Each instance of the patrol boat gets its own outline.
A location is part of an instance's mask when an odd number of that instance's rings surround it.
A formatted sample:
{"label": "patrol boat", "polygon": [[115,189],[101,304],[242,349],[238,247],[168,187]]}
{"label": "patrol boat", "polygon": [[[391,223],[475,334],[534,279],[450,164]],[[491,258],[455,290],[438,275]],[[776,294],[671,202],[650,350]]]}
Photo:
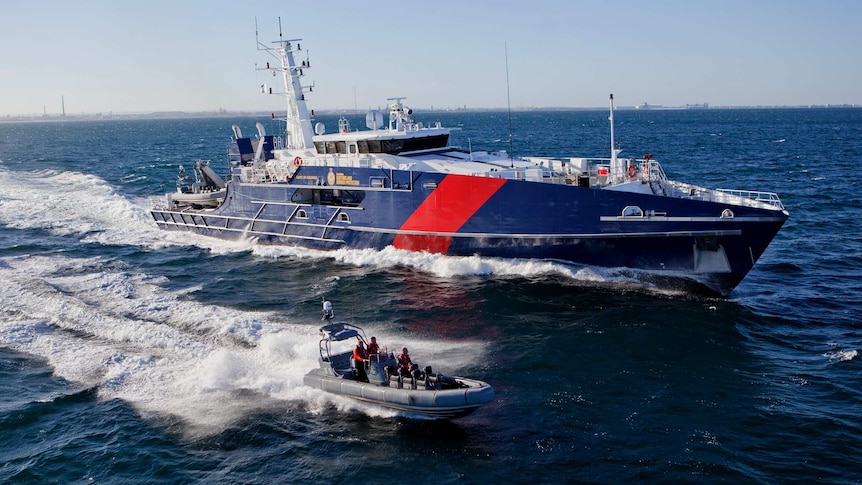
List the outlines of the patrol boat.
{"label": "patrol boat", "polygon": [[[490,385],[482,381],[433,373],[430,365],[421,372],[415,365],[407,377],[396,371],[396,358],[394,354],[383,349],[380,353],[370,354],[366,364],[353,361],[353,343],[361,341],[367,347],[368,342],[364,332],[360,327],[343,322],[334,322],[331,302],[325,301],[323,305],[326,324],[319,329],[322,337],[319,343],[319,368],[311,370],[302,379],[306,386],[414,415],[440,419],[452,419],[466,416],[494,400],[494,390]],[[357,369],[357,364],[366,368]]]}
{"label": "patrol boat", "polygon": [[190,231],[219,238],[252,238],[263,244],[295,245],[318,249],[397,247],[406,250],[445,254],[511,258],[538,258],[596,266],[642,270],[649,278],[726,297],[752,268],[789,216],[776,193],[752,190],[712,189],[669,179],[658,162],[649,155],[638,158],[622,158],[613,135],[613,94],[610,98],[610,158],[513,156],[505,152],[477,152],[449,146],[450,130],[437,123],[428,126],[416,121],[401,97],[389,99],[388,125],[382,112],[373,110],[366,114],[366,130],[354,130],[343,117],[336,132],[329,134],[321,123],[312,124],[313,116],[305,99],[312,89],[301,82],[311,69],[310,59],[297,60],[302,51],[299,39],[281,40],[270,46],[258,42],[259,49],[275,58],[258,69],[281,75],[282,88],[262,86],[264,93],[283,96],[287,101],[284,133],[269,135],[258,122],[256,138],[245,137],[237,126],[228,145],[228,174],[225,181],[213,174],[204,161],[196,165],[198,185],[193,192],[167,195],[167,204],[150,211],[157,225],[166,230]]}

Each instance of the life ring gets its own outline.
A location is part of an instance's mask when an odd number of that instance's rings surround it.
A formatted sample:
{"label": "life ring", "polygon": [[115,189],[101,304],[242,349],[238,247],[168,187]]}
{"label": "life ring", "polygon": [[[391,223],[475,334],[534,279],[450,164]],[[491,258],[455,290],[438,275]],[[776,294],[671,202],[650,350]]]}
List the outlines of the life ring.
{"label": "life ring", "polygon": [[301,158],[297,156],[298,157],[295,157],[293,161],[293,165],[297,167],[301,166],[303,162]]}
{"label": "life ring", "polygon": [[629,178],[635,178],[637,174],[637,167],[631,164],[628,168],[627,173]]}

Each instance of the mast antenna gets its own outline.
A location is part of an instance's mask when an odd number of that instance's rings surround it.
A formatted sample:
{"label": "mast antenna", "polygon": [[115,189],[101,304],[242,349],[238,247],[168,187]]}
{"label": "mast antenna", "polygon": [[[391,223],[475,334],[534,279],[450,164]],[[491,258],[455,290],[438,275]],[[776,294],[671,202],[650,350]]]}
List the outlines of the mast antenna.
{"label": "mast antenna", "polygon": [[614,100],[612,92],[610,95],[610,113],[609,117],[610,127],[611,157],[611,162],[612,170],[616,171],[620,167],[617,167],[617,151],[615,146],[614,133]]}
{"label": "mast antenna", "polygon": [[258,51],[263,50],[267,50],[267,47],[260,42],[259,37],[258,19],[255,16],[255,33],[256,47]]}
{"label": "mast antenna", "polygon": [[281,18],[279,15],[278,19],[279,27],[279,40],[282,40],[282,27]]}
{"label": "mast antenna", "polygon": [[509,76],[507,43],[504,41],[505,57],[506,72],[507,88],[507,101],[508,113],[509,135],[509,142],[510,148],[509,152],[510,156],[510,167],[514,169],[513,158],[514,156],[513,149],[512,122],[510,92]]}

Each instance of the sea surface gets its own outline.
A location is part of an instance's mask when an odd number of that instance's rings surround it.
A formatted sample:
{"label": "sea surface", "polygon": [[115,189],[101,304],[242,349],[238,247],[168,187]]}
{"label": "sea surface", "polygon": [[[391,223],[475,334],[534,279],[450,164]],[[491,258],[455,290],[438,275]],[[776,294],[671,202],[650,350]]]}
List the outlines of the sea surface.
{"label": "sea surface", "polygon": [[[203,157],[224,174],[231,123],[252,134],[257,120],[274,132],[270,118],[0,122],[0,482],[21,484],[126,483],[435,483],[862,483],[862,198],[858,183],[862,162],[862,109],[617,111],[616,134],[627,158],[652,153],[671,178],[710,187],[777,191],[791,216],[754,269],[727,299],[711,299],[653,286],[625,271],[539,261],[439,256],[394,250],[325,252],[224,241],[157,229],[147,211],[175,187],[177,168]],[[480,378],[495,386],[496,401],[467,418],[451,421],[419,420],[304,388],[301,377],[315,365],[321,298],[332,300],[337,318],[359,323],[391,349],[408,346],[415,360],[444,373]],[[606,111],[518,111],[512,114],[514,154],[607,157],[610,147]],[[416,113],[417,121],[457,127],[454,143],[477,150],[509,150],[507,113]],[[319,117],[333,131],[338,117]],[[361,115],[349,117],[354,128],[365,125]]]}

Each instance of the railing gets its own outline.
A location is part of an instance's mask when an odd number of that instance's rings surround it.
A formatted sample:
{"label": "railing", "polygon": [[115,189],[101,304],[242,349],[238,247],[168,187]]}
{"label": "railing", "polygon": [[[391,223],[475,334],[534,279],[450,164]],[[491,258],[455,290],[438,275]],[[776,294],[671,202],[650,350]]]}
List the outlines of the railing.
{"label": "railing", "polygon": [[782,210],[785,209],[779,197],[776,193],[770,192],[746,190],[728,189],[715,189],[716,191],[750,200],[757,202],[764,203]]}
{"label": "railing", "polygon": [[[659,162],[653,160],[635,159],[634,162],[638,168],[637,176],[632,179],[620,176],[621,180],[639,180],[648,182],[655,193],[662,195],[702,200],[720,201],[724,199],[737,198],[734,202],[749,205],[765,204],[784,211],[784,205],[776,193],[762,191],[727,189],[708,189],[681,182],[669,180]],[[554,163],[560,160],[537,158],[529,160],[537,163],[543,167],[523,167],[510,171],[506,170],[485,172],[473,172],[472,175],[499,178],[508,178],[556,184],[572,184],[578,182],[573,176],[578,174],[587,175],[591,178],[591,185],[598,187],[607,186],[612,178],[610,159],[600,158],[581,159],[586,162],[586,172],[560,170]],[[250,179],[262,182],[267,181],[284,180],[293,173],[292,160],[269,161],[266,165],[249,167],[254,175]],[[301,163],[311,166],[349,166],[386,168],[385,162],[381,160],[374,161],[369,157],[341,157],[329,158],[307,157]]]}
{"label": "railing", "polygon": [[647,169],[641,176],[647,180],[652,181],[667,182],[668,179],[659,162],[651,160],[647,162],[646,161],[638,160],[639,164],[643,167],[645,164]]}

